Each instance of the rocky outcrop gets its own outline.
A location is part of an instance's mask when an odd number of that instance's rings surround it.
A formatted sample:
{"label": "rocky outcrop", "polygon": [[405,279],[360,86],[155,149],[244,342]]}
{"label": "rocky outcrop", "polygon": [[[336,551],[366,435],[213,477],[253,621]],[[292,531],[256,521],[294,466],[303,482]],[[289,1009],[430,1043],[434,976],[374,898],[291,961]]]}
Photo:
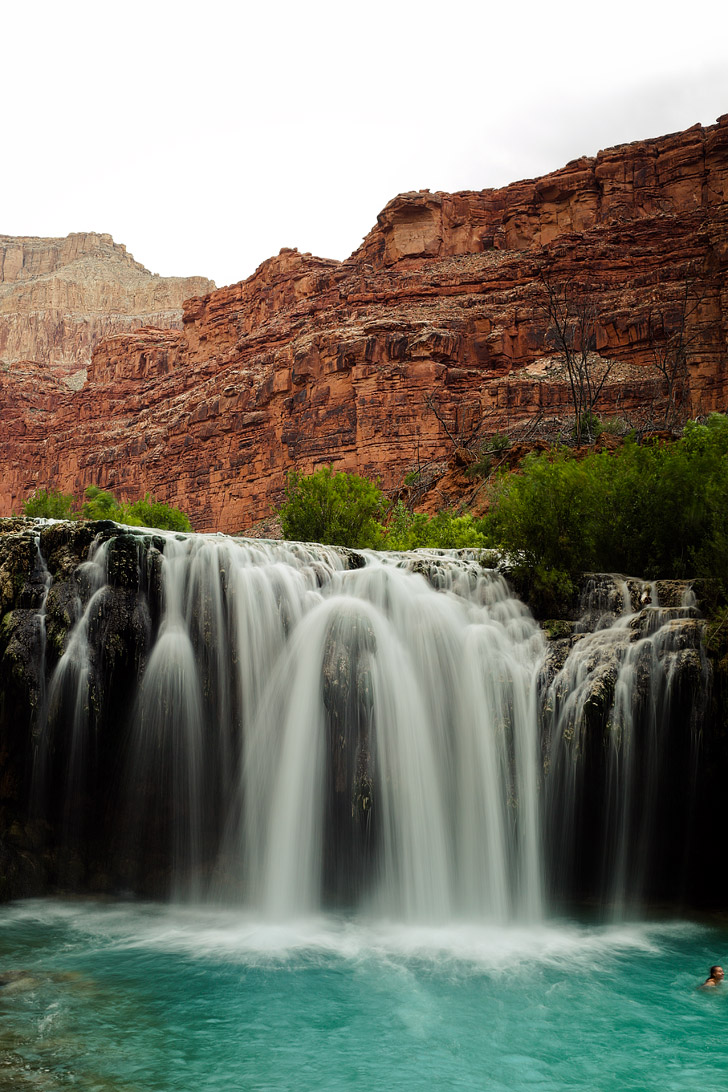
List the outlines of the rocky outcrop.
{"label": "rocky outcrop", "polygon": [[603,413],[644,419],[666,391],[654,361],[680,341],[687,362],[690,409],[695,414],[726,407],[728,342],[728,114],[715,125],[601,152],[550,175],[497,190],[453,194],[407,193],[389,203],[359,250],[341,264],[285,249],[246,281],[187,301],[181,332],[145,330],[109,338],[96,347],[84,389],[73,394],[45,389],[31,377],[0,373],[0,406],[3,422],[0,511],[13,512],[37,485],[79,493],[90,483],[113,489],[123,498],[147,491],[188,511],[196,529],[236,531],[269,514],[280,499],[289,468],[309,471],[324,463],[380,478],[385,488],[396,488],[412,467],[444,461],[476,433],[513,432],[541,419],[556,433],[569,427],[570,395],[563,363],[550,338],[543,279],[566,296],[586,300],[595,319],[592,359],[596,367],[612,366],[600,402]]}
{"label": "rocky outcrop", "polygon": [[190,296],[211,291],[215,284],[203,277],[178,278],[154,276],[107,234],[75,233],[61,239],[0,236],[0,364],[13,368],[20,361],[33,361],[72,386],[81,386],[94,347],[102,338],[145,325],[161,327],[181,327],[182,302]]}

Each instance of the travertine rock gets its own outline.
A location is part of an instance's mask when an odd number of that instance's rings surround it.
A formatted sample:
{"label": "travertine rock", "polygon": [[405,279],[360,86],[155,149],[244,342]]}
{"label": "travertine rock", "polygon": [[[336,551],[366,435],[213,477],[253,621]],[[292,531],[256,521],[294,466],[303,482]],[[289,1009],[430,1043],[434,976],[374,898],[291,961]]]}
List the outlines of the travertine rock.
{"label": "travertine rock", "polygon": [[182,303],[189,296],[214,290],[214,283],[202,277],[170,278],[153,275],[129,255],[123,245],[115,244],[109,234],[75,233],[60,239],[0,236],[0,363],[11,366],[22,360],[32,360],[50,367],[58,376],[67,377],[83,371],[90,362],[92,350],[101,338],[145,325],[181,327]]}
{"label": "travertine rock", "polygon": [[51,391],[13,371],[0,376],[0,409],[2,413],[0,511],[15,511],[34,487],[50,485],[78,493],[92,482],[132,497],[146,491],[187,510],[199,530],[235,531],[269,515],[281,497],[288,469],[309,471],[325,462],[380,478],[393,489],[416,463],[446,461],[485,414],[486,430],[507,432],[540,415],[565,422],[571,412],[566,377],[548,342],[541,274],[560,285],[583,285],[597,315],[595,353],[614,363],[601,404],[607,413],[641,414],[658,389],[653,350],[685,320],[693,413],[726,407],[728,343],[728,114],[714,126],[607,150],[540,179],[520,182],[501,190],[454,194],[408,193],[391,201],[360,248],[343,264],[287,250],[265,262],[247,281],[187,301],[182,332],[145,329],[107,339],[95,351],[85,387],[77,392]]}

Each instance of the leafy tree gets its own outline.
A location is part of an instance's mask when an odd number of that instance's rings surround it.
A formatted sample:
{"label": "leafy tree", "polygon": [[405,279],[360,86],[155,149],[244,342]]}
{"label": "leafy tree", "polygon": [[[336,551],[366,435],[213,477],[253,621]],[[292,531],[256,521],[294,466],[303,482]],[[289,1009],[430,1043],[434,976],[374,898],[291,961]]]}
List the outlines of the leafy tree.
{"label": "leafy tree", "polygon": [[186,532],[192,531],[188,517],[181,511],[158,501],[148,494],[131,504],[121,504],[113,494],[93,485],[86,488],[84,501],[81,506],[75,497],[50,490],[38,490],[22,505],[25,515],[63,519],[75,519],[79,517],[73,510],[74,506],[80,508],[80,518],[91,520],[110,520],[127,525],[151,527]]}
{"label": "leafy tree", "polygon": [[594,555],[593,528],[590,516],[593,503],[589,475],[584,468],[586,463],[574,460],[567,451],[561,450],[550,456],[540,455],[527,456],[523,463],[523,474],[501,474],[493,491],[492,507],[486,522],[489,533],[511,556],[516,563],[532,568],[541,563],[550,568],[574,572],[589,567]]}
{"label": "leafy tree", "polygon": [[76,517],[72,510],[75,500],[74,496],[51,490],[37,489],[23,504],[23,511],[26,516],[33,517],[53,518],[62,520],[75,519]]}
{"label": "leafy tree", "polygon": [[355,548],[377,548],[383,542],[384,530],[380,521],[387,507],[387,500],[378,485],[359,475],[334,471],[332,466],[327,466],[307,476],[297,471],[289,472],[285,501],[280,511],[283,534],[286,539],[343,545]]}

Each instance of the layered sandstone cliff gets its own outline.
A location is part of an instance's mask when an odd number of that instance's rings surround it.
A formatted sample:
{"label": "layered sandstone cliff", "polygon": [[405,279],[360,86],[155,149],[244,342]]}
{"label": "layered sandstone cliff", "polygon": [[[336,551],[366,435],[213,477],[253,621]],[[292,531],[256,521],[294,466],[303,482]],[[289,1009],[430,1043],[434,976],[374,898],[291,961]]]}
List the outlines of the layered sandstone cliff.
{"label": "layered sandstone cliff", "polygon": [[0,237],[0,365],[13,366],[19,361],[34,361],[60,377],[69,378],[83,371],[90,361],[92,350],[102,338],[145,325],[181,328],[182,304],[186,298],[215,289],[213,282],[201,277],[180,278],[162,277],[152,274],[107,234],[75,233],[64,238]]}
{"label": "layered sandstone cliff", "polygon": [[414,465],[446,459],[473,430],[510,432],[537,418],[562,428],[571,411],[564,365],[549,338],[544,282],[587,299],[595,319],[594,366],[611,367],[601,400],[601,412],[637,417],[665,393],[654,363],[679,334],[686,361],[693,414],[726,407],[728,395],[728,114],[715,125],[607,150],[542,178],[495,190],[454,194],[407,193],[389,203],[361,247],[344,263],[287,250],[266,262],[246,281],[187,301],[182,331],[141,330],[107,339],[96,348],[83,391],[50,394],[28,379],[0,373],[0,404],[3,422],[0,512],[16,511],[34,487],[50,485],[78,493],[90,482],[114,489],[123,498],[146,490],[189,511],[196,529],[235,531],[268,514],[279,499],[290,467],[308,471],[325,462],[381,478],[384,487],[395,488]]}

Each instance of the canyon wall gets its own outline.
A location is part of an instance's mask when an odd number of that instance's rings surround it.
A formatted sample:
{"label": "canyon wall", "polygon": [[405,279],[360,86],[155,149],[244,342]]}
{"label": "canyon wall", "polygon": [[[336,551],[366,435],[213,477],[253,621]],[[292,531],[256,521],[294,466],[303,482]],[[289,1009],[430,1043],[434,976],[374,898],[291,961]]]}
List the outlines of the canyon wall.
{"label": "canyon wall", "polygon": [[0,512],[17,511],[34,488],[50,486],[78,494],[90,483],[113,489],[123,500],[147,491],[188,511],[196,530],[235,532],[270,514],[282,495],[288,469],[311,470],[325,463],[379,478],[392,490],[417,463],[445,461],[475,433],[515,432],[539,420],[552,436],[569,427],[570,397],[563,361],[549,336],[548,285],[566,300],[587,301],[595,322],[592,358],[596,369],[610,367],[599,412],[644,422],[665,392],[656,364],[679,342],[686,362],[691,413],[725,409],[728,396],[728,114],[712,126],[623,146],[572,162],[556,173],[496,190],[450,194],[419,192],[400,195],[387,205],[361,247],[342,263],[284,249],[245,281],[186,301],[181,331],[142,329],[108,338],[96,346],[84,389],[69,392],[56,380],[44,383],[36,365],[0,372],[1,457]]}
{"label": "canyon wall", "polygon": [[74,233],[64,238],[0,237],[0,365],[12,366],[22,361],[35,361],[73,387],[81,384],[95,345],[104,337],[143,326],[181,327],[182,304],[189,296],[214,290],[214,283],[202,277],[161,277],[149,272],[107,234]]}

